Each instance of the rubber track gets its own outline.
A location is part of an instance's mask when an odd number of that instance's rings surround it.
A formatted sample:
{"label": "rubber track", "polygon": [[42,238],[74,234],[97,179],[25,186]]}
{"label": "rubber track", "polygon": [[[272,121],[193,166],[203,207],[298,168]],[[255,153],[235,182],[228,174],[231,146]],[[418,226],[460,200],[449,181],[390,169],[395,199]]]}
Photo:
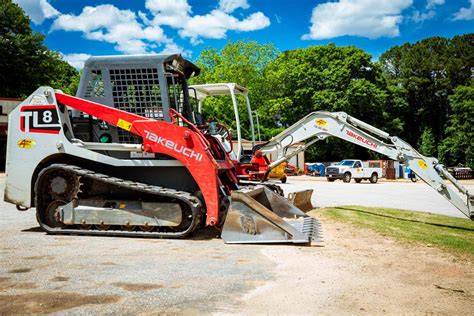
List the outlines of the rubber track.
{"label": "rubber track", "polygon": [[59,228],[53,228],[41,222],[38,215],[38,221],[42,229],[51,234],[76,234],[85,235],[108,236],[143,237],[166,238],[184,238],[194,231],[199,223],[199,216],[202,208],[202,204],[200,200],[188,192],[176,190],[118,178],[99,173],[73,165],[61,164],[54,164],[42,170],[38,176],[35,186],[36,205],[38,205],[38,186],[41,178],[44,174],[53,169],[61,169],[75,174],[78,176],[95,180],[119,187],[129,189],[135,191],[177,199],[187,204],[190,208],[193,215],[193,219],[190,224],[185,230],[178,232],[161,232],[153,231],[149,232],[137,231],[109,230],[93,230],[81,229]]}

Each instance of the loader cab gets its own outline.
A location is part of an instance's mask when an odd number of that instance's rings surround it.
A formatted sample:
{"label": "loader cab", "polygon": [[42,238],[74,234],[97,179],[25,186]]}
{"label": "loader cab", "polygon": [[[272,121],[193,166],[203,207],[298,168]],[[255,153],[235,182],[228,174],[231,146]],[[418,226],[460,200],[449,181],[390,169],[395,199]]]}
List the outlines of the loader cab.
{"label": "loader cab", "polygon": [[[243,147],[242,124],[241,119],[245,122],[248,118],[249,130],[251,138],[252,148],[255,144],[255,135],[253,117],[248,94],[248,89],[235,83],[216,83],[212,84],[202,84],[189,86],[188,93],[194,108],[194,112],[195,120],[203,120],[202,113],[205,99],[209,97],[226,97],[231,100],[234,116],[235,132],[217,122],[211,122],[210,125],[209,133],[218,138],[222,145],[228,152],[231,159],[236,162],[241,162],[245,154]],[[248,117],[240,117],[239,112],[239,108],[246,108]]]}
{"label": "loader cab", "polygon": [[[188,120],[195,124],[195,119],[190,102],[187,83],[188,79],[199,74],[199,68],[179,55],[139,55],[90,57],[85,63],[78,90],[76,96],[148,118],[172,122],[169,113],[170,109],[176,110]],[[75,110],[72,114],[73,131],[76,138],[89,142],[111,142],[137,144],[142,142],[141,138],[127,131],[105,123]]]}

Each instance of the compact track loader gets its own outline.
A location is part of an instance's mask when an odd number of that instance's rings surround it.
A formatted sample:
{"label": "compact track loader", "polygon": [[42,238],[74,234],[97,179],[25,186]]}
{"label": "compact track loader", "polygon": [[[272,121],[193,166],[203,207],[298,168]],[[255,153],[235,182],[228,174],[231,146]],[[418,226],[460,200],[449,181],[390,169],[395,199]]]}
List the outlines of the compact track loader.
{"label": "compact track loader", "polygon": [[48,87],[40,87],[13,110],[9,117],[6,174],[5,201],[15,204],[20,211],[35,206],[38,221],[42,229],[51,234],[69,234],[185,238],[201,226],[215,226],[222,229],[222,237],[226,243],[290,243],[307,244],[317,237],[318,223],[266,186],[245,187],[240,185],[235,173],[235,167],[215,133],[214,124],[205,122],[196,108],[197,104],[189,97],[187,79],[199,73],[199,68],[177,55],[137,55],[129,56],[92,57],[86,62],[76,98]]}

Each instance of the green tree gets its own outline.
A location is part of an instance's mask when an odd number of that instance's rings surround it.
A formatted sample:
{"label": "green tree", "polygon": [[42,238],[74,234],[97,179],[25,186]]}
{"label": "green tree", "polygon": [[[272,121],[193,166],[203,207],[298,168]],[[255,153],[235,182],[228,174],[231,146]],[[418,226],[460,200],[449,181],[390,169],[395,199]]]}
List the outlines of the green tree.
{"label": "green tree", "polygon": [[78,89],[80,81],[80,78],[83,72],[81,69],[78,73],[76,70],[76,73],[69,77],[69,81],[68,85],[66,82],[63,86],[63,91],[64,93],[75,96]]}
{"label": "green tree", "polygon": [[454,93],[450,98],[452,109],[449,119],[446,126],[446,137],[439,147],[439,155],[440,161],[449,166],[460,164],[474,168],[474,83],[472,79],[470,86],[460,86],[456,88]]}
{"label": "green tree", "polygon": [[386,78],[392,90],[396,90],[398,97],[405,100],[406,106],[400,108],[396,115],[401,121],[405,122],[405,127],[400,137],[412,144],[417,144],[426,127],[431,128],[435,143],[440,143],[444,136],[444,129],[450,113],[450,106],[449,97],[458,85],[467,85],[472,75],[472,69],[474,69],[474,34],[467,34],[449,39],[438,37],[432,37],[413,44],[408,43],[391,48],[381,56],[380,61]]}
{"label": "green tree", "polygon": [[30,26],[30,21],[21,8],[9,0],[0,0],[0,96],[5,97],[25,97],[42,85],[49,85],[59,89],[64,89],[70,85],[72,79],[78,72],[66,62],[61,59],[60,55],[47,49],[43,44],[44,36],[39,33],[33,32]]}
{"label": "green tree", "polygon": [[[268,66],[274,59],[278,53],[275,47],[269,44],[260,44],[254,41],[250,41],[246,42],[242,41],[230,41],[220,50],[213,48],[206,49],[202,51],[196,61],[196,63],[201,69],[201,74],[192,80],[190,84],[211,83],[223,83],[234,82],[244,86],[249,89],[249,99],[253,110],[257,110],[269,96],[268,90],[268,83],[266,79],[266,70]],[[235,128],[235,122],[231,99],[224,97],[217,97],[215,98],[207,98],[203,107],[203,111],[205,116],[217,119],[229,126]],[[244,137],[250,138],[248,114],[243,98],[238,98],[240,120],[243,127],[242,131]]]}
{"label": "green tree", "polygon": [[[284,52],[277,57],[274,63],[269,65],[268,75],[270,92],[274,97],[263,104],[267,115],[262,120],[266,126],[277,123],[284,129],[312,111],[324,110],[329,111],[343,111],[367,122],[383,129],[400,129],[402,122],[393,120],[391,113],[396,112],[398,106],[397,99],[391,97],[392,91],[388,90],[379,65],[373,62],[369,54],[356,47],[339,47],[332,44],[322,46],[316,46]],[[350,157],[366,158],[374,156],[363,148],[335,139],[330,138],[325,142],[318,143],[308,150],[306,156],[309,161],[326,160],[338,160]]]}
{"label": "green tree", "polygon": [[418,147],[419,151],[421,154],[429,157],[436,156],[436,151],[437,147],[436,145],[434,136],[432,130],[428,127],[424,129],[419,142]]}

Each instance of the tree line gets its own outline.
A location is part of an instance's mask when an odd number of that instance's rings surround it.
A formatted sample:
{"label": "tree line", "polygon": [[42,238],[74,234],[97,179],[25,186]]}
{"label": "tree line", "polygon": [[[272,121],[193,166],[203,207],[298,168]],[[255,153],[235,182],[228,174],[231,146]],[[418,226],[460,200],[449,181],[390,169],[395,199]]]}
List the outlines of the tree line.
{"label": "tree line", "polygon": [[[279,52],[273,45],[241,41],[229,42],[221,49],[210,48],[202,51],[196,61],[202,72],[192,83],[236,82],[250,89],[249,97],[253,108],[258,113],[261,126],[262,139],[268,139],[312,111],[343,111],[410,143],[424,155],[438,157],[440,161],[449,166],[461,164],[474,167],[474,33],[451,38],[431,37],[413,44],[409,43],[393,47],[381,55],[378,61],[374,61],[369,53],[354,46],[341,47],[331,44]],[[335,161],[350,157],[364,159],[382,158],[378,154],[370,152],[361,147],[336,139],[330,138],[309,148],[306,153],[306,161]],[[204,107],[205,115],[235,127],[234,115],[226,98],[207,98]],[[246,108],[241,101],[240,115],[245,127],[244,136],[250,138]]]}
{"label": "tree line", "polygon": [[32,31],[29,18],[20,7],[9,0],[0,0],[0,97],[19,98],[25,98],[42,85],[48,85],[64,91],[68,93],[74,93],[77,88],[78,78],[78,73],[75,68],[65,61],[64,61],[59,53],[49,50],[43,43],[45,36],[40,33]]}
{"label": "tree line", "polygon": [[[461,164],[474,168],[474,33],[451,38],[431,37],[413,44],[409,43],[393,47],[381,55],[378,61],[374,61],[369,53],[354,46],[341,47],[331,44],[279,52],[274,45],[247,41],[228,42],[222,49],[210,48],[203,50],[195,61],[202,70],[201,75],[193,79],[190,83],[236,82],[250,89],[249,97],[253,108],[259,116],[262,139],[268,139],[312,111],[343,111],[405,140],[425,155],[438,157],[440,161],[449,166]],[[43,43],[44,35],[32,31],[29,19],[20,7],[9,0],[0,0],[0,96],[25,98],[41,85],[48,85],[74,95],[79,81],[79,72],[62,59],[61,55],[48,49]],[[306,153],[306,161],[335,161],[350,157],[364,159],[381,157],[358,146],[336,139],[330,138],[309,148]],[[205,115],[235,128],[233,111],[225,98],[206,98],[204,108]],[[244,101],[240,103],[240,113],[244,136],[249,138],[249,122]]]}

